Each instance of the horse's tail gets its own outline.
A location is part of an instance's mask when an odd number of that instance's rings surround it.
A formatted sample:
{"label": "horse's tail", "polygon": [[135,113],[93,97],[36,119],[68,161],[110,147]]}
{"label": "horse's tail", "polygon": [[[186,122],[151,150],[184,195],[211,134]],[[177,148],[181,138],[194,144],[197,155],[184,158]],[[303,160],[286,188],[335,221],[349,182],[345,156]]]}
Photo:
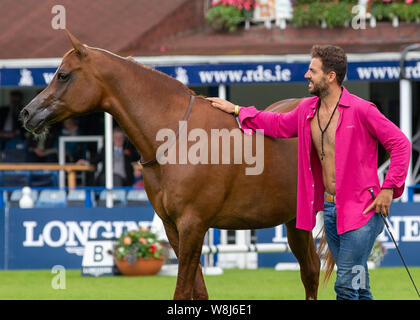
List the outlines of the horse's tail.
{"label": "horse's tail", "polygon": [[325,287],[329,280],[334,269],[335,263],[335,262],[329,249],[327,244],[325,230],[325,226],[323,226],[322,231],[322,235],[317,251],[318,256],[320,257],[321,261],[323,260],[325,261],[324,268],[325,272],[323,280],[323,284]]}

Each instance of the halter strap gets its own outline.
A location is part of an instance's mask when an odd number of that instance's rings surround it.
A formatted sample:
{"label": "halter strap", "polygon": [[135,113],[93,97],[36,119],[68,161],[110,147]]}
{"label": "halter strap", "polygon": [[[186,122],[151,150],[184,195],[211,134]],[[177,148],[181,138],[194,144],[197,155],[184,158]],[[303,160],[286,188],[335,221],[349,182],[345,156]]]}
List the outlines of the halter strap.
{"label": "halter strap", "polygon": [[[193,95],[191,95],[189,104],[187,109],[182,120],[182,121],[186,121],[188,119],[195,101],[195,96]],[[141,155],[141,159],[137,162],[144,167],[152,166],[158,163],[158,161],[156,158],[156,157],[150,160],[146,161],[142,161],[142,157],[143,158]],[[178,125],[174,141],[175,142],[179,135],[180,129]]]}

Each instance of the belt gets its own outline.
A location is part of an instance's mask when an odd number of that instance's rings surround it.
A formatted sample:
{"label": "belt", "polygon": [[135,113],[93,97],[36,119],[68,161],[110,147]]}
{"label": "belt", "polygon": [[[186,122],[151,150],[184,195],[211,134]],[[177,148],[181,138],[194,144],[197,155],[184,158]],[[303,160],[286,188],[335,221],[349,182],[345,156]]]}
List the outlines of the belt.
{"label": "belt", "polygon": [[325,201],[330,202],[336,204],[336,196],[328,193],[326,191],[325,194]]}

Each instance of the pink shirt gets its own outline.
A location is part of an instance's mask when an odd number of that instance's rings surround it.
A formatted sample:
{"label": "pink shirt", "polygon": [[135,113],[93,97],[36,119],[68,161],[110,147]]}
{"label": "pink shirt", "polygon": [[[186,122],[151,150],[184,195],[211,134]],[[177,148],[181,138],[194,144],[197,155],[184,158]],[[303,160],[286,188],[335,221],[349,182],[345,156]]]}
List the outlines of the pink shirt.
{"label": "pink shirt", "polygon": [[[372,187],[376,196],[382,188],[394,188],[394,198],[400,197],[403,192],[410,159],[411,146],[409,141],[399,128],[384,116],[373,103],[364,100],[350,93],[343,86],[343,92],[337,110],[339,114],[335,136],[336,207],[337,211],[337,234],[363,227],[375,212],[374,208],[366,214],[362,213],[372,201],[371,195],[368,189]],[[249,129],[264,129],[264,134],[276,138],[285,138],[298,137],[298,179],[297,202],[297,228],[311,231],[315,225],[316,219],[316,212],[323,210],[325,188],[323,184],[321,164],[315,148],[312,144],[310,128],[310,121],[314,116],[319,101],[318,97],[304,98],[297,107],[290,112],[281,114],[265,111],[259,111],[254,107],[240,108],[239,119],[245,132]],[[377,172],[378,150],[378,141],[389,151],[391,160],[388,172],[381,187],[379,181]]]}

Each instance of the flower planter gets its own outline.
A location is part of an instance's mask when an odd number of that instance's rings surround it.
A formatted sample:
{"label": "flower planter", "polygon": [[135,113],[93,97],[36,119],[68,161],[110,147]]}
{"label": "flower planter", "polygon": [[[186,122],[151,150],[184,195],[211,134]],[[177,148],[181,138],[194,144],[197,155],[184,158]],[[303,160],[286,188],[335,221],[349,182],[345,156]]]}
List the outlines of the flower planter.
{"label": "flower planter", "polygon": [[121,259],[114,258],[116,265],[123,275],[130,276],[137,276],[154,275],[159,272],[164,262],[164,257],[156,258],[151,257],[147,259],[143,258],[137,258],[136,262],[133,264],[128,263],[125,257]]}

